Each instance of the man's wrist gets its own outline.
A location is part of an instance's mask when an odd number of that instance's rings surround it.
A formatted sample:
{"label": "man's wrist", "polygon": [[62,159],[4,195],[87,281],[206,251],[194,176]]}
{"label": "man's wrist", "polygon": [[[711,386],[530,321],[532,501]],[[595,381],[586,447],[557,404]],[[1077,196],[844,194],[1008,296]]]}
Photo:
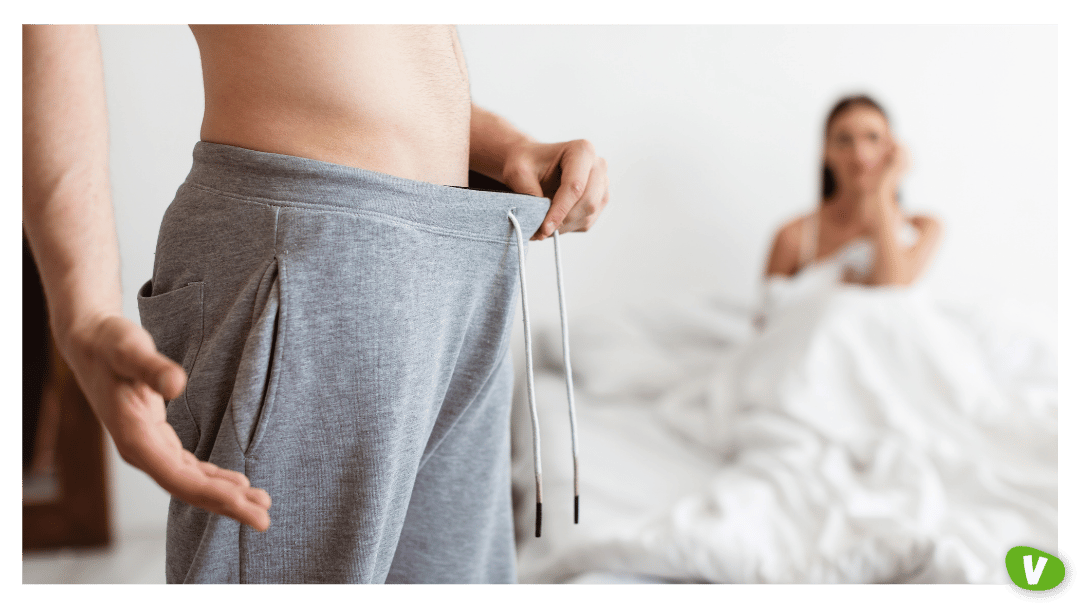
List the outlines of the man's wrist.
{"label": "man's wrist", "polygon": [[470,134],[470,169],[496,180],[505,181],[509,162],[521,148],[537,142],[529,136],[515,128],[510,122],[499,116],[480,108],[474,104],[473,109]]}
{"label": "man's wrist", "polygon": [[80,310],[63,312],[50,310],[50,324],[54,339],[62,353],[75,353],[83,350],[93,341],[93,337],[107,318],[114,316],[122,316],[122,312],[119,307],[100,306],[98,307],[80,307]]}

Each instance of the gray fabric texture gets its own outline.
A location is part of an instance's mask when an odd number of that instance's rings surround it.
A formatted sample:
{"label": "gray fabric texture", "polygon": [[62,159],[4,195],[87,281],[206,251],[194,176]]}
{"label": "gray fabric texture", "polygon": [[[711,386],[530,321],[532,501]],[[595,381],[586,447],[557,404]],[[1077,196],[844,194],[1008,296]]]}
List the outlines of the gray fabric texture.
{"label": "gray fabric texture", "polygon": [[193,167],[164,216],[158,239],[152,278],[139,290],[139,315],[161,351],[181,364],[190,377],[183,395],[167,403],[167,416],[186,448],[202,459],[243,473],[272,496],[271,526],[265,534],[173,499],[168,514],[166,567],[168,582],[272,583],[471,583],[516,581],[509,461],[509,415],[513,377],[509,343],[519,299],[517,246],[507,212],[513,210],[527,237],[538,229],[551,203],[545,198],[442,186],[314,160],[201,142],[195,145]]}

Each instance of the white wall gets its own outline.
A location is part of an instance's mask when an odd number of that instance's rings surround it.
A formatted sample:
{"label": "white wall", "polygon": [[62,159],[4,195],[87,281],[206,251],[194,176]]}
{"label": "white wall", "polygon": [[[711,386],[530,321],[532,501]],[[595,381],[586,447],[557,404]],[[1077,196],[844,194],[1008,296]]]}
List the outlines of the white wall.
{"label": "white wall", "polygon": [[[924,281],[942,298],[1026,316],[1035,330],[1057,338],[1057,43],[1055,26],[462,26],[459,30],[470,72],[473,98],[544,142],[587,137],[610,163],[611,202],[597,226],[587,234],[570,235],[563,243],[570,312],[596,312],[630,302],[717,292],[750,304],[774,230],[782,221],[815,205],[823,117],[838,95],[860,90],[877,97],[891,113],[894,131],[911,149],[914,166],[902,189],[907,210],[933,213],[945,222],[945,240]],[[155,237],[162,214],[190,166],[190,151],[198,136],[202,97],[198,50],[184,26],[102,26],[101,30],[111,122],[113,187],[120,235],[126,314],[136,321],[135,291],[151,274]],[[147,478],[113,457],[114,506],[121,532],[162,527],[167,499]],[[533,243],[528,264],[531,311],[540,323],[558,321],[551,243]]]}

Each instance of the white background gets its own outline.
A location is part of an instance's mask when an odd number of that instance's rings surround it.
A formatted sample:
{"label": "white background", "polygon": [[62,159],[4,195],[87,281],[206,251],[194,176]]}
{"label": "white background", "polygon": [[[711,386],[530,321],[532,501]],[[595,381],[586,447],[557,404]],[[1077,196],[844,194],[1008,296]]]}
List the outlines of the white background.
{"label": "white background", "polygon": [[[1057,341],[1057,31],[1051,26],[464,26],[459,28],[476,103],[502,115],[542,142],[587,138],[609,162],[612,201],[594,229],[562,240],[568,302],[572,317],[652,300],[716,293],[751,306],[774,231],[783,221],[816,205],[823,119],[839,95],[867,91],[889,110],[895,134],[911,148],[914,167],[902,187],[905,210],[937,215],[945,224],[943,245],[922,281],[941,298],[1007,314]],[[101,26],[110,119],[111,171],[123,267],[125,314],[138,321],[135,292],[151,273],[156,232],[165,209],[188,170],[203,110],[198,48],[185,26]],[[143,474],[122,463],[113,452],[110,468],[114,522],[120,535],[163,532],[168,497]],[[538,325],[558,321],[551,240],[531,245],[528,266],[530,307]]]}

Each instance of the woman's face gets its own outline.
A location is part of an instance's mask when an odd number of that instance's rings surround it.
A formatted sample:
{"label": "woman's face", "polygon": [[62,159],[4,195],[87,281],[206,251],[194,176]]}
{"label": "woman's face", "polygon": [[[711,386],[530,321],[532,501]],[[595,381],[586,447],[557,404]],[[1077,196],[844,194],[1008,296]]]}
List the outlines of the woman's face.
{"label": "woman's face", "polygon": [[857,105],[845,110],[835,118],[828,131],[825,144],[825,162],[832,171],[841,191],[853,190],[857,193],[869,191],[874,187],[891,141],[888,124],[884,116],[874,108]]}

